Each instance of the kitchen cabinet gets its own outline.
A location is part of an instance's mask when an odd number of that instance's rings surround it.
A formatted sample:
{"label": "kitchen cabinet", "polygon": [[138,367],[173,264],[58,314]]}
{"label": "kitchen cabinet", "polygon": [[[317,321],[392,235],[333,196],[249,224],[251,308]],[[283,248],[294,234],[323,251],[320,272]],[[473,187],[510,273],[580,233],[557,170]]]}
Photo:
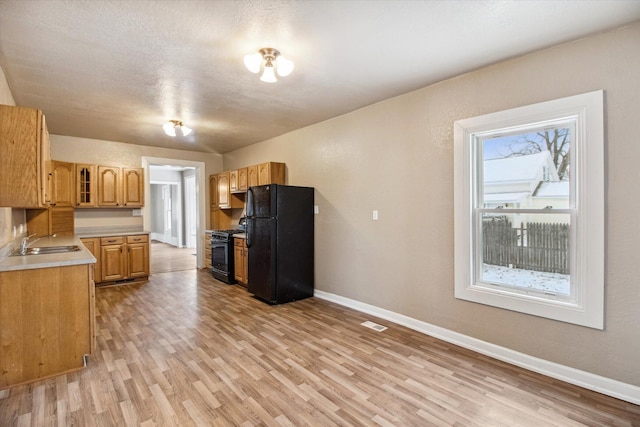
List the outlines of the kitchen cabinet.
{"label": "kitchen cabinet", "polygon": [[235,279],[242,285],[246,286],[248,281],[248,249],[246,245],[246,239],[235,237],[234,240],[234,249]]}
{"label": "kitchen cabinet", "polygon": [[144,206],[144,174],[142,168],[124,168],[98,165],[98,207],[122,207],[131,208]]}
{"label": "kitchen cabinet", "polygon": [[99,282],[104,282],[117,281],[129,279],[147,278],[150,274],[149,261],[149,244],[148,235],[119,236],[105,237],[100,239],[100,251],[101,273]]}
{"label": "kitchen cabinet", "polygon": [[230,175],[230,193],[243,193],[247,191],[247,182],[248,184],[247,175],[247,168],[244,168],[228,172]]}
{"label": "kitchen cabinet", "polygon": [[238,170],[234,170],[229,172],[229,183],[230,191],[231,193],[238,192]]}
{"label": "kitchen cabinet", "polygon": [[40,237],[55,234],[59,236],[66,235],[73,235],[75,230],[74,217],[74,211],[73,207],[53,207],[45,209],[26,209],[27,230],[29,234],[35,234]]}
{"label": "kitchen cabinet", "polygon": [[71,207],[75,206],[75,164],[73,163],[51,160],[49,183],[50,187],[49,193],[50,199],[49,205],[57,207]]}
{"label": "kitchen cabinet", "polygon": [[40,110],[4,105],[0,105],[0,207],[29,208],[39,208],[46,207],[49,202],[49,194],[50,142],[45,117]]}
{"label": "kitchen cabinet", "polygon": [[218,207],[222,209],[231,207],[230,204],[230,172],[222,172],[217,175],[218,191]]}
{"label": "kitchen cabinet", "polygon": [[134,236],[127,236],[128,277],[135,278],[148,277],[150,273],[149,260],[149,243],[147,235],[136,235]]}
{"label": "kitchen cabinet", "polygon": [[212,266],[212,258],[211,243],[211,236],[212,232],[207,230],[204,234],[203,247],[205,251],[205,265],[208,271],[209,270],[210,270]]}
{"label": "kitchen cabinet", "polygon": [[98,201],[98,205],[102,207],[120,207],[122,197],[121,195],[122,187],[121,181],[122,181],[121,169],[118,167],[102,166],[98,166],[98,192],[99,196]]}
{"label": "kitchen cabinet", "polygon": [[258,184],[258,165],[254,165],[247,167],[247,187],[257,186]]}
{"label": "kitchen cabinet", "polygon": [[0,272],[0,363],[0,388],[30,382],[73,371],[84,367],[84,356],[92,353],[95,349],[95,300],[92,263],[58,267],[8,271]]}
{"label": "kitchen cabinet", "polygon": [[144,174],[142,168],[122,168],[123,184],[123,206],[129,208],[144,206]]}
{"label": "kitchen cabinet", "polygon": [[93,207],[97,206],[97,197],[98,193],[97,188],[96,166],[88,164],[75,164],[76,207]]}
{"label": "kitchen cabinet", "polygon": [[285,184],[285,163],[267,162],[258,165],[258,185],[277,184]]}
{"label": "kitchen cabinet", "polygon": [[217,208],[218,206],[218,186],[217,175],[214,174],[209,176],[209,180],[210,200],[210,208]]}
{"label": "kitchen cabinet", "polygon": [[97,276],[95,279],[96,281],[100,281],[101,267],[101,242],[100,238],[80,238],[83,244],[92,254],[96,258],[95,269]]}

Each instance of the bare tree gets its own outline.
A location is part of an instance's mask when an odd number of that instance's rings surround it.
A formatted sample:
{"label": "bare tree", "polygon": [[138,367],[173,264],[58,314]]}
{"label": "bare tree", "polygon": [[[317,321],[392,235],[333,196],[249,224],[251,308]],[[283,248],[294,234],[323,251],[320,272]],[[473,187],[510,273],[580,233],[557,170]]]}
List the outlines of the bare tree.
{"label": "bare tree", "polygon": [[509,145],[510,152],[506,157],[520,156],[533,154],[548,150],[556,167],[560,180],[568,179],[570,170],[569,166],[570,134],[568,128],[557,128],[524,135],[520,138]]}

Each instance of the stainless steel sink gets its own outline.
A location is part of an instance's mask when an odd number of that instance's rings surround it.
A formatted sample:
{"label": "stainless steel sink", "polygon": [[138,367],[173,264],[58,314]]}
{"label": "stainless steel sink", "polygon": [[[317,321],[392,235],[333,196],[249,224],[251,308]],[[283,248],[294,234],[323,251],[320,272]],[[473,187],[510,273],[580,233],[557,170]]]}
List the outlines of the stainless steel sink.
{"label": "stainless steel sink", "polygon": [[75,245],[71,245],[67,246],[60,246],[38,247],[30,247],[26,249],[26,253],[22,254],[18,251],[14,252],[10,255],[15,256],[37,255],[42,254],[51,254],[66,253],[80,251],[79,246]]}

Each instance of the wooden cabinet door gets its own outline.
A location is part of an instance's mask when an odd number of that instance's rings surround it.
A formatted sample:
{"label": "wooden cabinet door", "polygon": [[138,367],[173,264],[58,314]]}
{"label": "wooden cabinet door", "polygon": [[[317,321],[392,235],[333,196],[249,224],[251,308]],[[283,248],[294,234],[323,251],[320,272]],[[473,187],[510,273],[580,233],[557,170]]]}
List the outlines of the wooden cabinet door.
{"label": "wooden cabinet door", "polygon": [[106,245],[101,246],[101,269],[102,267],[101,281],[110,281],[123,279],[127,277],[126,266],[126,258],[123,250],[125,245],[121,244],[115,245]]}
{"label": "wooden cabinet door", "polygon": [[66,162],[56,161],[51,161],[50,190],[50,194],[49,194],[51,201],[49,205],[59,207],[73,207],[75,204],[75,164]]}
{"label": "wooden cabinet door", "polygon": [[238,186],[237,184],[238,191],[242,192],[246,192],[248,188],[248,172],[247,168],[241,168],[243,169],[238,169],[237,173],[238,177]]}
{"label": "wooden cabinet door", "polygon": [[210,196],[210,208],[214,208],[218,207],[218,184],[217,175],[211,175],[209,176]]}
{"label": "wooden cabinet door", "polygon": [[230,191],[229,172],[224,172],[219,174],[218,174],[217,178],[218,182],[218,207],[223,208],[230,208]]}
{"label": "wooden cabinet door", "polygon": [[49,189],[48,178],[50,162],[49,140],[44,117],[41,111],[29,108],[0,105],[0,207],[31,208],[46,207],[49,200],[48,193]]}
{"label": "wooden cabinet door", "polygon": [[[97,204],[97,187],[96,166],[87,164],[76,164],[75,170],[76,198],[75,197],[77,207],[95,207]],[[96,271],[100,272],[97,268]]]}
{"label": "wooden cabinet door", "polygon": [[100,259],[101,253],[100,238],[81,238],[81,240],[84,245],[92,254],[96,258],[95,269],[95,279],[96,283],[101,281],[101,266]]}
{"label": "wooden cabinet door", "polygon": [[230,192],[237,192],[238,190],[238,170],[234,170],[229,172],[229,182]]}
{"label": "wooden cabinet door", "polygon": [[142,168],[123,168],[123,205],[126,207],[140,207],[144,206],[144,173]]}
{"label": "wooden cabinet door", "polygon": [[247,187],[257,186],[258,184],[258,165],[255,165],[247,167]]}
{"label": "wooden cabinet door", "polygon": [[128,277],[136,278],[137,277],[145,277],[149,275],[149,243],[135,243],[127,245],[128,263]]}
{"label": "wooden cabinet door", "polygon": [[244,239],[236,238],[234,241],[234,260],[235,278],[238,282],[245,283],[246,281],[246,272],[244,258]]}
{"label": "wooden cabinet door", "polygon": [[267,162],[258,165],[258,185],[277,184],[285,184],[285,163]]}
{"label": "wooden cabinet door", "polygon": [[121,203],[121,171],[119,167],[98,166],[98,192],[99,194],[98,205],[102,207],[118,207]]}

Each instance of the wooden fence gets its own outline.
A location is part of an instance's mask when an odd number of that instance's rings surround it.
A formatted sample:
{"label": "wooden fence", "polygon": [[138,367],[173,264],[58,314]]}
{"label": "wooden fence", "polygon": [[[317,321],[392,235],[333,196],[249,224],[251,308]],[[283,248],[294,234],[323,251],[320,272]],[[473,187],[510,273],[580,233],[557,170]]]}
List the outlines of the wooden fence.
{"label": "wooden fence", "polygon": [[568,224],[534,223],[523,224],[518,228],[512,228],[510,220],[493,220],[483,221],[483,263],[530,270],[565,274],[569,274],[569,251],[570,233]]}

